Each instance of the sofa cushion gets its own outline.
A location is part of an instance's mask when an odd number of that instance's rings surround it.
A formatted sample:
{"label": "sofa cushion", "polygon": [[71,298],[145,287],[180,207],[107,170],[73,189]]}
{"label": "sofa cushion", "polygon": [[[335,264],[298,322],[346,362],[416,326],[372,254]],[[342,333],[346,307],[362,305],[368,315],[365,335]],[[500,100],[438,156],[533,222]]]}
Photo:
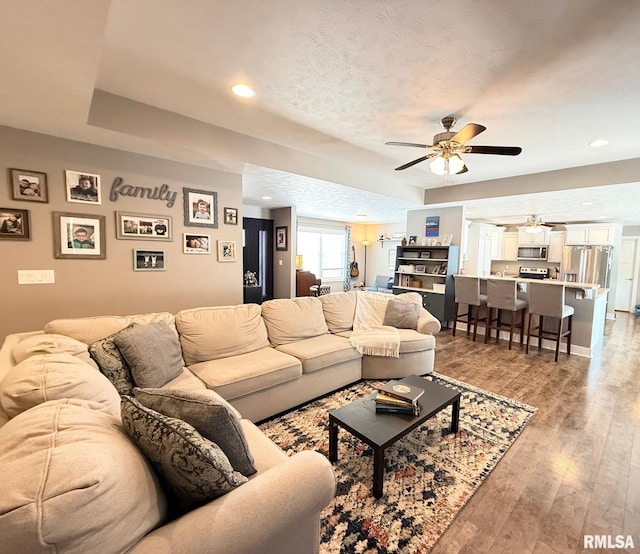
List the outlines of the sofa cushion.
{"label": "sofa cushion", "polygon": [[262,304],[262,314],[267,330],[270,344],[274,347],[303,339],[329,333],[324,317],[321,300],[317,297],[299,297],[301,298],[268,300]]}
{"label": "sofa cushion", "polygon": [[347,361],[361,358],[361,354],[357,352],[348,339],[332,334],[326,334],[278,346],[277,350],[291,355],[299,359],[302,363],[303,373],[309,373],[335,365]]}
{"label": "sofa cushion", "polygon": [[[90,359],[87,346],[85,343],[66,336],[54,334],[38,334],[26,338],[21,341],[13,348],[12,353],[13,358],[17,364],[33,355],[40,354],[57,353],[61,354],[66,353],[77,357],[88,364]],[[89,365],[94,365],[92,361]]]}
{"label": "sofa cushion", "polygon": [[282,383],[296,379],[302,375],[302,363],[294,357],[270,347],[266,347],[257,351],[218,360],[212,360],[192,365],[189,369],[195,373],[208,387],[213,389],[228,400],[263,390]]}
{"label": "sofa cushion", "polygon": [[[89,347],[89,352],[99,369],[113,385],[119,394],[131,394],[135,384],[130,368],[122,354],[116,345],[114,339],[117,333],[92,343]],[[129,327],[134,325],[130,323]]]}
{"label": "sofa cushion", "polygon": [[229,403],[213,391],[207,389],[198,392],[183,390],[162,388],[146,389],[134,388],[135,397],[141,404],[164,415],[182,420],[191,425],[205,438],[210,440],[218,445],[226,455],[234,469],[246,476],[255,473],[254,461],[246,441],[237,412]]}
{"label": "sofa cushion", "polygon": [[420,306],[415,303],[392,298],[388,301],[383,322],[383,325],[395,327],[399,329],[416,329],[420,308]]}
{"label": "sofa cushion", "polygon": [[3,552],[39,553],[46,552],[125,552],[166,518],[166,500],[157,480],[147,461],[124,433],[117,418],[105,413],[97,403],[72,399],[46,402],[16,416],[0,429],[0,533]]}
{"label": "sofa cushion", "polygon": [[141,387],[161,387],[182,373],[183,367],[182,353],[178,339],[175,334],[165,322],[156,322],[143,325],[136,325],[128,327],[117,333],[112,338],[129,366],[134,382]]}
{"label": "sofa cushion", "polygon": [[406,354],[414,352],[419,352],[436,349],[436,341],[434,335],[426,335],[414,330],[408,329],[399,329],[400,341],[400,345],[399,354]]}
{"label": "sofa cushion", "polygon": [[179,511],[189,509],[218,497],[246,482],[247,478],[234,470],[224,452],[214,443],[204,438],[190,425],[179,419],[166,416],[154,410],[145,407],[132,397],[122,396],[122,421],[123,427],[129,436],[151,462],[168,489],[180,503]]}
{"label": "sofa cushion", "polygon": [[101,339],[109,336],[123,329],[132,323],[143,325],[158,321],[165,321],[170,327],[175,329],[173,313],[165,312],[139,314],[127,316],[100,316],[79,318],[59,319],[48,322],[44,327],[45,333],[53,333],[71,337],[89,345]]}
{"label": "sofa cushion", "polygon": [[27,358],[12,368],[4,378],[0,392],[0,400],[3,409],[10,418],[35,406],[51,400],[71,398],[94,401],[97,407],[119,418],[120,402],[118,393],[105,377],[97,370],[71,354],[38,354]]}
{"label": "sofa cushion", "polygon": [[209,307],[181,311],[176,316],[176,326],[179,333],[184,359],[187,366],[204,361],[230,357],[255,351],[268,346],[267,331],[261,316],[260,306],[256,304],[246,304],[237,306]]}
{"label": "sofa cushion", "polygon": [[328,328],[331,333],[338,333],[352,330],[357,296],[355,291],[344,292],[320,296],[319,299],[321,303],[325,320]]}

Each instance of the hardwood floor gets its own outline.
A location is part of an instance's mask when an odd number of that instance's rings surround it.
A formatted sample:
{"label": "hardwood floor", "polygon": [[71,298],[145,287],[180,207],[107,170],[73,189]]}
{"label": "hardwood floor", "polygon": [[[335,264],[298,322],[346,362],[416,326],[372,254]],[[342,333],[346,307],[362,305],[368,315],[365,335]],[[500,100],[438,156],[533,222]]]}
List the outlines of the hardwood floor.
{"label": "hardwood floor", "polygon": [[[517,343],[510,352],[506,342],[485,345],[460,331],[452,338],[450,328],[437,335],[435,371],[537,407],[539,411],[521,435],[433,549],[431,553],[509,553],[640,552],[640,317],[619,312],[616,321],[607,321],[603,346],[593,359],[561,354],[557,364],[552,350],[531,350],[528,356]],[[633,536],[634,550],[583,550],[584,534],[596,535],[629,535]]]}

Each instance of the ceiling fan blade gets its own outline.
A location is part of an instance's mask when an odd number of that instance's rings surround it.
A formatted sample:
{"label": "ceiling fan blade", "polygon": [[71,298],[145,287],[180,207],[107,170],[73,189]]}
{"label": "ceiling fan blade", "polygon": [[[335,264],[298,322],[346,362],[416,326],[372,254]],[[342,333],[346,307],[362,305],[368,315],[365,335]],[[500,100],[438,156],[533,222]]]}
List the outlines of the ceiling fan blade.
{"label": "ceiling fan blade", "polygon": [[468,168],[465,163],[464,168],[455,174],[458,175],[468,172]]}
{"label": "ceiling fan blade", "polygon": [[417,143],[399,142],[390,141],[385,143],[386,145],[405,146],[415,147],[426,148],[430,148],[431,146],[432,145],[419,144]]}
{"label": "ceiling fan blade", "polygon": [[471,146],[468,151],[465,151],[465,153],[493,154],[498,155],[502,155],[515,156],[520,154],[523,148],[517,147],[489,146]]}
{"label": "ceiling fan blade", "polygon": [[473,123],[469,123],[459,131],[450,139],[452,142],[456,142],[463,145],[470,140],[479,134],[486,130],[486,127],[478,124]]}
{"label": "ceiling fan blade", "polygon": [[395,168],[396,171],[403,170],[423,161],[435,156],[436,154],[437,153],[433,153],[422,157]]}

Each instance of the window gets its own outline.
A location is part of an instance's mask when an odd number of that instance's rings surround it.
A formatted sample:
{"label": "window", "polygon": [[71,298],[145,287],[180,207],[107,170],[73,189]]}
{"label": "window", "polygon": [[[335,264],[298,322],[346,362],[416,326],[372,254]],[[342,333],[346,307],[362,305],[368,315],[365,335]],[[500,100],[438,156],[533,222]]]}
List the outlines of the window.
{"label": "window", "polygon": [[346,257],[345,253],[346,231],[344,227],[326,227],[309,224],[299,224],[297,238],[297,253],[303,255],[303,269],[312,272],[324,282],[331,281],[344,281]]}

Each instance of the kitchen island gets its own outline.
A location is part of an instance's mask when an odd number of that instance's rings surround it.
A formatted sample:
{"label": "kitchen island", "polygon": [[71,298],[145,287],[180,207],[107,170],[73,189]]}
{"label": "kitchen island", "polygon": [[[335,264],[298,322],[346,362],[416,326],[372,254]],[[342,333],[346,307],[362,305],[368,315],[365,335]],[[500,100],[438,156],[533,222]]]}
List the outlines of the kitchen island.
{"label": "kitchen island", "polygon": [[[528,302],[527,284],[533,281],[551,286],[565,286],[565,303],[574,308],[572,327],[571,353],[590,358],[603,339],[606,315],[607,298],[609,289],[600,287],[599,283],[581,283],[551,279],[533,279],[492,275],[490,276],[477,276],[481,281],[481,292],[486,295],[486,282],[488,278],[514,281],[518,283],[518,297]],[[542,344],[543,348],[555,349],[555,342],[543,339]],[[545,320],[545,330],[550,323],[550,330],[556,323],[551,318]],[[561,346],[562,351],[566,352],[566,343],[563,342]],[[525,330],[528,320],[528,312],[525,321]],[[535,343],[537,347],[537,338]]]}

